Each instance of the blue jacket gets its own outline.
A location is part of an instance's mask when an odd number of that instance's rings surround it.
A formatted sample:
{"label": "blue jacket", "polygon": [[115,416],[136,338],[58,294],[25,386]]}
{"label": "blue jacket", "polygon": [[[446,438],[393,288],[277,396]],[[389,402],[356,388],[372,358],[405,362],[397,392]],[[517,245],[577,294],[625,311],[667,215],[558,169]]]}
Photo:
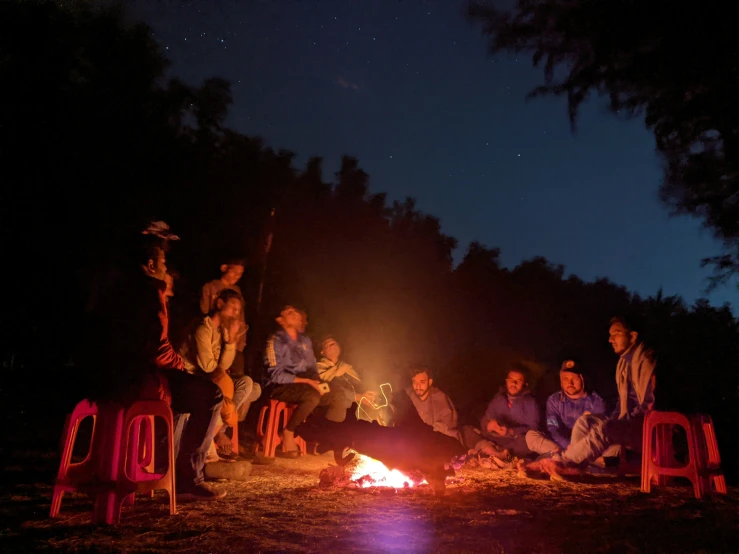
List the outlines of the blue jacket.
{"label": "blue jacket", "polygon": [[540,418],[539,410],[535,400],[528,391],[510,399],[511,403],[509,408],[509,398],[504,388],[491,400],[481,421],[481,429],[483,436],[493,437],[496,436],[487,432],[487,423],[494,418],[498,423],[512,430],[515,436],[524,436],[528,430],[538,430]]}
{"label": "blue jacket", "polygon": [[267,386],[293,383],[296,376],[320,380],[316,366],[316,361],[311,341],[306,335],[299,335],[297,340],[293,340],[284,330],[279,330],[268,339],[264,355],[264,361],[268,374]]}
{"label": "blue jacket", "polygon": [[546,419],[547,431],[555,442],[564,449],[570,444],[571,431],[576,421],[587,411],[595,415],[604,416],[606,412],[606,406],[604,401],[597,393],[593,392],[582,398],[573,399],[560,391],[553,394],[548,398],[546,406]]}

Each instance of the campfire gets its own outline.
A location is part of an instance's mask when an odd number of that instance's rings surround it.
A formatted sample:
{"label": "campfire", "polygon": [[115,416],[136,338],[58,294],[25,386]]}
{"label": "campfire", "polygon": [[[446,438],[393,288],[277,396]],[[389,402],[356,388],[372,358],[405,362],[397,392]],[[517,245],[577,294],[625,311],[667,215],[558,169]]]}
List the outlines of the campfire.
{"label": "campfire", "polygon": [[385,487],[397,489],[409,488],[427,483],[425,479],[421,476],[409,476],[395,469],[391,470],[387,468],[384,464],[372,458],[356,453],[355,454],[355,459],[349,468],[350,476],[349,480],[361,488],[378,487]]}

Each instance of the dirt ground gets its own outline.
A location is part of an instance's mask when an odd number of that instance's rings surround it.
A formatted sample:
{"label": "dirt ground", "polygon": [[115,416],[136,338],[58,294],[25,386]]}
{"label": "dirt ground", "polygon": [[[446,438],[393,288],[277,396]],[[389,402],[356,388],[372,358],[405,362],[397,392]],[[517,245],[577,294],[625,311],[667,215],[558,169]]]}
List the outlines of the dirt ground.
{"label": "dirt ground", "polygon": [[29,452],[6,453],[0,509],[0,552],[60,551],[65,552],[375,552],[738,552],[738,491],[732,488],[729,495],[696,502],[691,489],[678,483],[647,495],[640,493],[638,477],[592,476],[579,483],[555,483],[518,477],[514,471],[464,467],[448,483],[445,496],[436,498],[428,486],[396,491],[384,489],[360,489],[345,486],[319,487],[319,472],[334,462],[332,456],[305,456],[295,460],[278,459],[272,466],[255,466],[249,481],[222,484],[229,491],[226,499],[217,502],[179,503],[177,515],[169,517],[163,491],[151,499],[137,499],[134,507],[124,508],[120,526],[90,526],[89,518],[90,501],[83,495],[66,495],[59,520],[49,520],[48,515],[56,461],[54,455]]}

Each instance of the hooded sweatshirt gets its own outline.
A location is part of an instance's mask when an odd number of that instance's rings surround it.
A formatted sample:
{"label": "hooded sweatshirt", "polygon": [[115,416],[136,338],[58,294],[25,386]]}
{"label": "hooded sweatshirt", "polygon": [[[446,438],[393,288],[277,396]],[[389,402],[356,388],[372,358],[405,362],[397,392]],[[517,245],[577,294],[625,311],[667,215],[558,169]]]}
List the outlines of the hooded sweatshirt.
{"label": "hooded sweatshirt", "polygon": [[493,437],[487,430],[487,424],[494,419],[500,424],[511,430],[516,437],[525,435],[527,431],[538,429],[540,420],[539,410],[535,400],[527,389],[517,396],[509,396],[503,387],[494,397],[489,404],[481,422],[481,429],[483,436]]}
{"label": "hooded sweatshirt", "polygon": [[553,394],[548,398],[546,408],[546,419],[547,431],[552,438],[560,447],[565,448],[570,444],[571,433],[575,423],[586,411],[599,416],[604,416],[606,412],[606,406],[604,401],[597,393],[593,392],[587,394],[581,398],[574,399],[566,395],[562,390]]}
{"label": "hooded sweatshirt", "polygon": [[451,400],[448,396],[436,387],[432,386],[429,389],[429,393],[425,400],[421,400],[411,387],[407,388],[405,392],[410,399],[423,422],[432,427],[436,431],[460,440],[460,436],[457,428],[458,418],[457,413]]}
{"label": "hooded sweatshirt", "polygon": [[653,408],[654,404],[654,390],[656,383],[655,372],[656,364],[651,350],[645,347],[643,343],[638,343],[627,350],[620,358],[617,365],[616,378],[619,399],[612,417],[620,419],[630,419]]}

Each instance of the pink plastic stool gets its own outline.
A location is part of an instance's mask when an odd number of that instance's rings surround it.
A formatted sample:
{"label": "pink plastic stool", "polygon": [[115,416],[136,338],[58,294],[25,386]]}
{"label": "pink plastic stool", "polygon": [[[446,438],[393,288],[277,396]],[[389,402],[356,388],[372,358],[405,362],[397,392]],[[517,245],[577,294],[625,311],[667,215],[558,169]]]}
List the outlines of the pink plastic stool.
{"label": "pink plastic stool", "polygon": [[[266,457],[274,457],[276,452],[277,447],[281,442],[279,435],[280,429],[286,426],[296,406],[293,404],[288,404],[271,398],[268,405],[262,406],[257,426],[257,452],[261,451]],[[301,437],[296,437],[295,441],[301,453],[305,455],[307,451],[307,447],[305,442]],[[282,425],[280,425],[280,417],[282,417]]]}
{"label": "pink plastic stool", "polygon": [[[664,485],[668,477],[683,477],[689,479],[693,485],[695,497],[699,499],[711,491],[713,483],[716,492],[726,494],[727,490],[723,473],[720,468],[720,458],[714,428],[710,416],[700,415],[689,417],[676,412],[665,412],[651,411],[645,417],[643,431],[641,485],[642,492],[649,493],[654,480],[659,485]],[[685,466],[675,467],[671,431],[673,425],[679,425],[685,430],[688,444],[688,461]],[[652,446],[652,434],[656,432],[655,450]]]}
{"label": "pink plastic stool", "polygon": [[[135,493],[151,493],[155,490],[165,489],[169,494],[170,514],[176,514],[174,454],[172,412],[167,404],[161,401],[139,401],[127,408],[114,404],[97,405],[84,399],[76,407],[68,419],[64,434],[64,443],[59,470],[53,492],[50,515],[55,518],[59,513],[64,492],[70,491],[84,492],[94,498],[93,523],[117,524],[120,520],[120,512],[122,504],[132,504]],[[168,470],[163,474],[153,473],[154,455],[154,416],[161,417],[166,423],[168,439]],[[71,463],[72,454],[80,422],[87,417],[93,417],[93,430],[90,448],[84,460],[78,463]]]}

